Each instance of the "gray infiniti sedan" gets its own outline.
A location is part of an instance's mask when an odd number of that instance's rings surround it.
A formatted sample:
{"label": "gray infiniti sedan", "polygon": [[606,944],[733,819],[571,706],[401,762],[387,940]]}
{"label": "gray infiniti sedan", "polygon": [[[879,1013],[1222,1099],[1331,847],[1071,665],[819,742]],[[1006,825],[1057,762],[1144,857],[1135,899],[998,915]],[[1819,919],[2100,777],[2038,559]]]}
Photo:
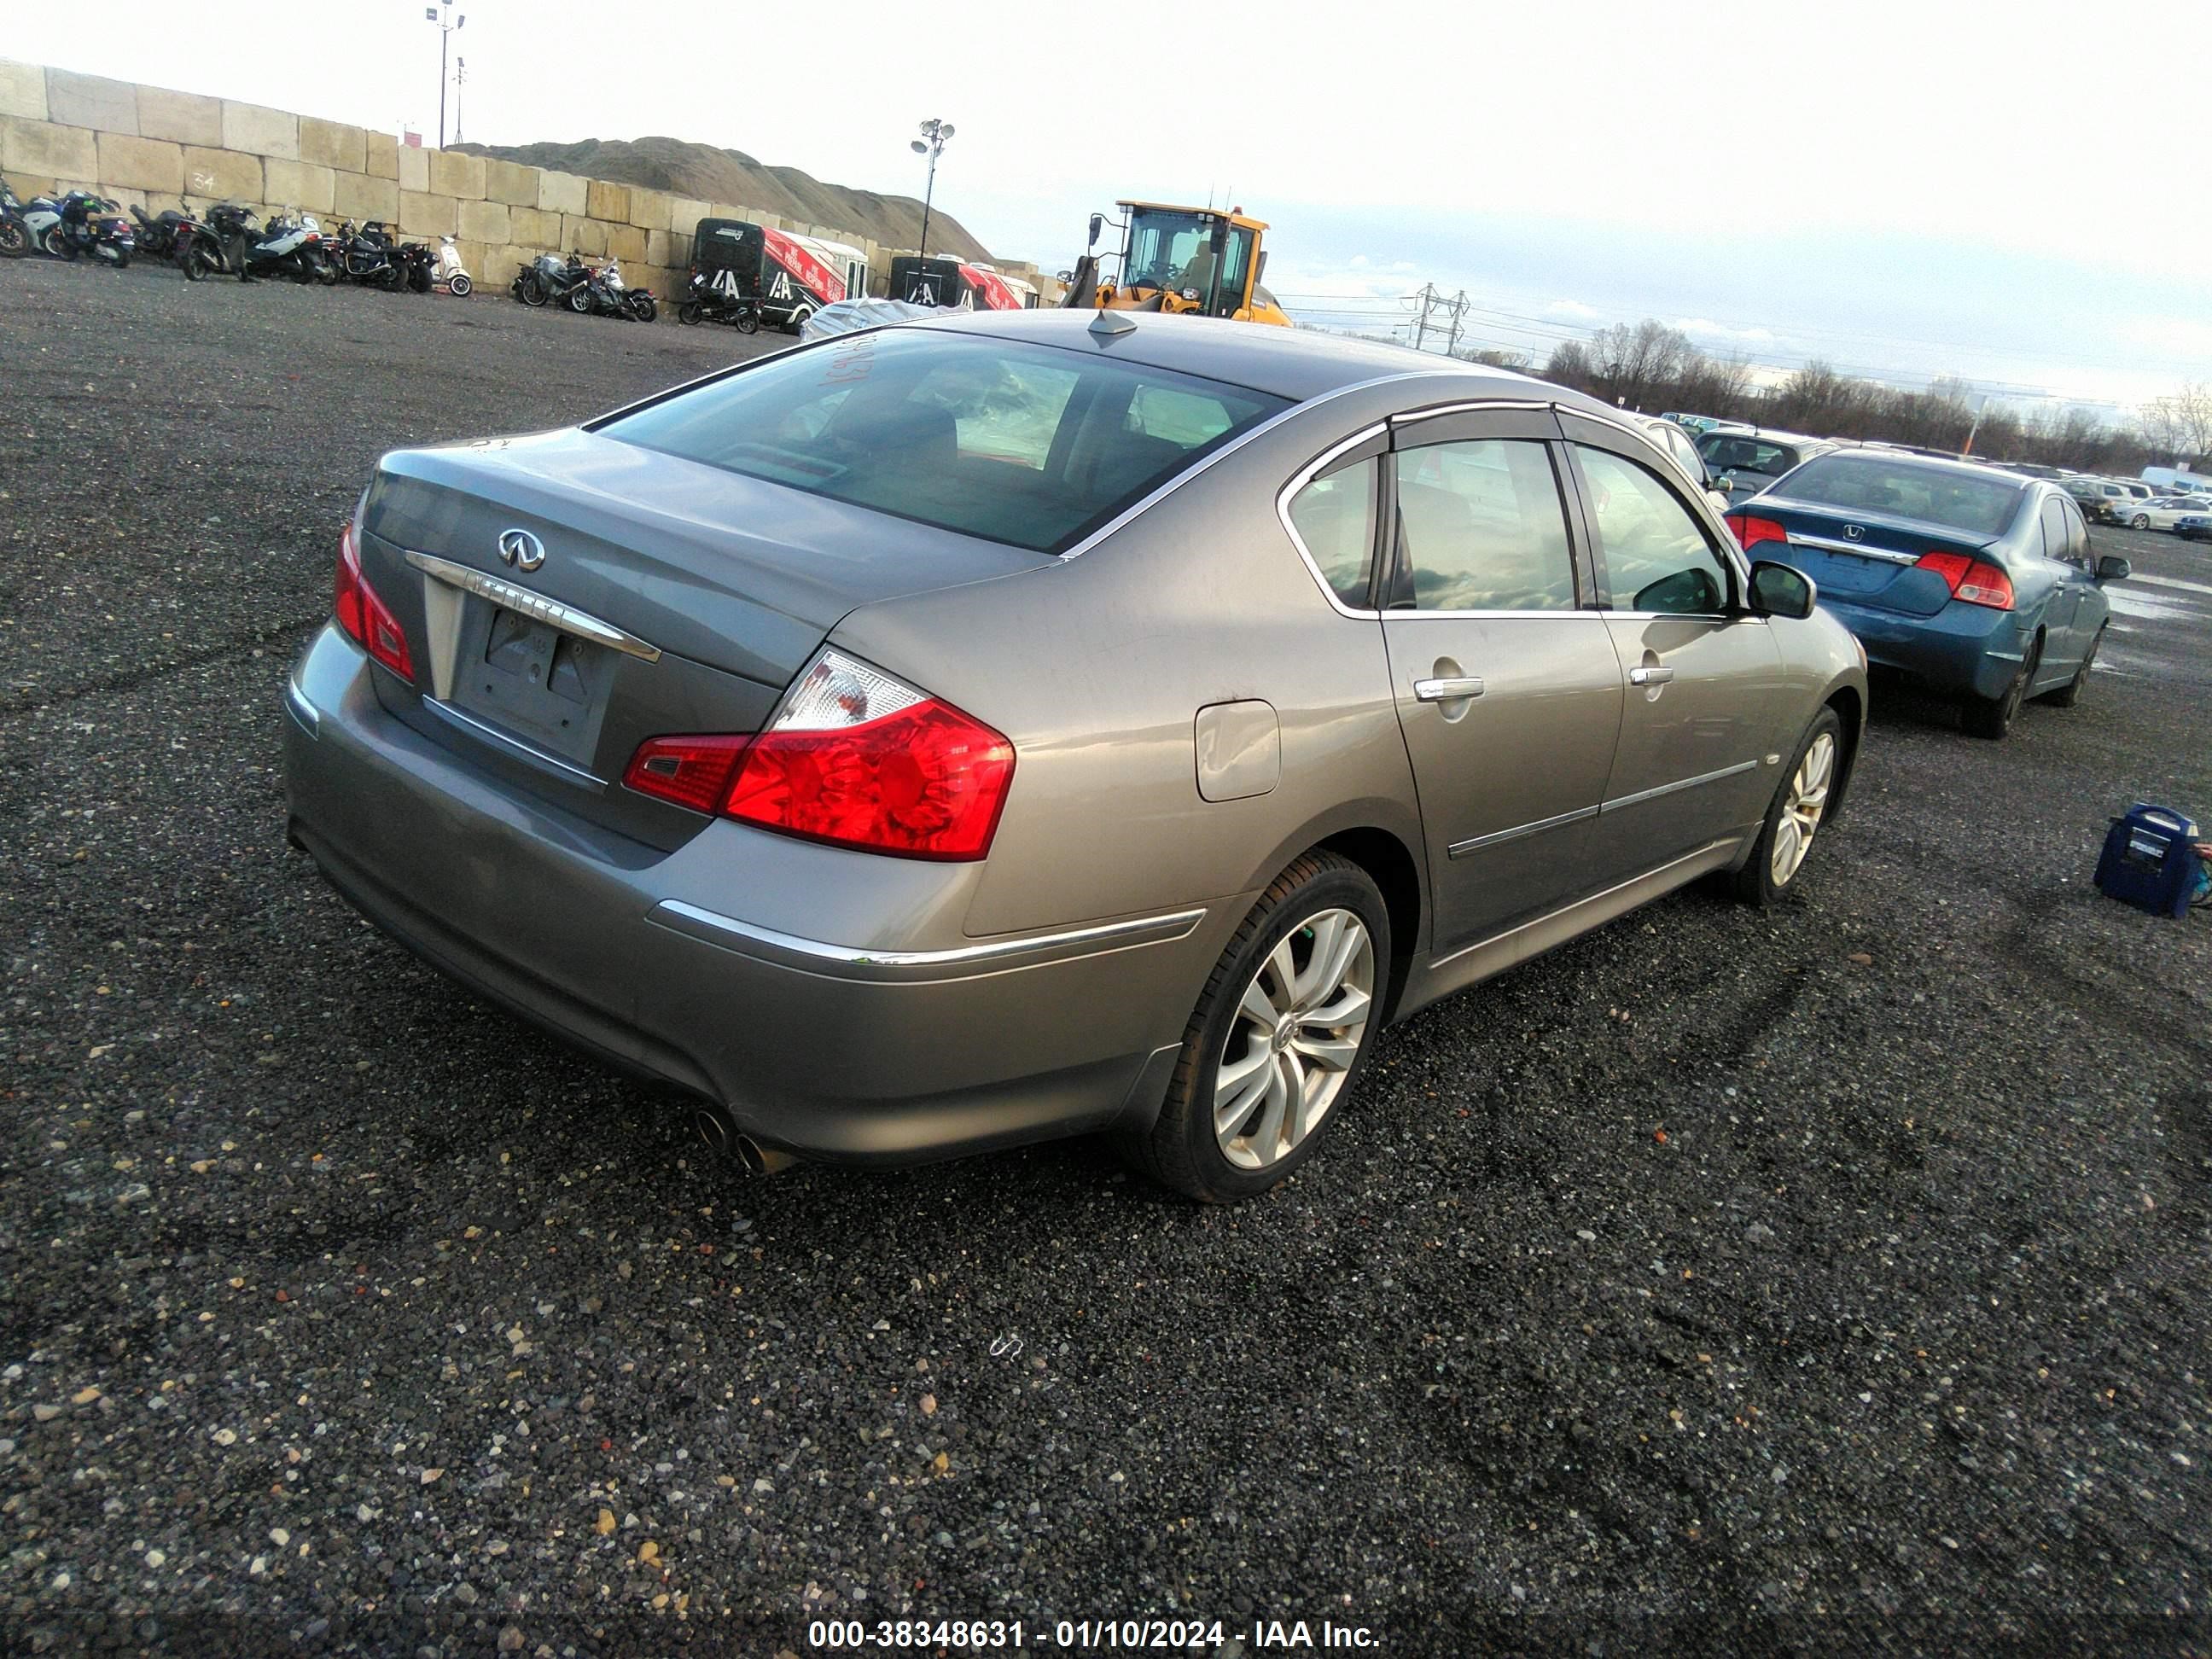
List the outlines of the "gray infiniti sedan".
{"label": "gray infiniti sedan", "polygon": [[335,617],[305,650],[285,693],[290,832],[343,896],[393,937],[465,984],[609,1060],[689,1091],[703,1132],[763,1168],[799,1158],[911,1161],[1106,1131],[1168,1186],[1212,1200],[1260,1193],[1299,1166],[1350,1097],[1383,1025],[1706,874],[1764,904],[1792,890],[1849,781],[1867,707],[1863,657],[1796,568],[1747,562],[1712,508],[1644,435],[1591,399],[1519,376],[1314,333],[1162,315],[1038,312],[952,317],[830,339],[717,374],[572,429],[386,455],[339,540]]}

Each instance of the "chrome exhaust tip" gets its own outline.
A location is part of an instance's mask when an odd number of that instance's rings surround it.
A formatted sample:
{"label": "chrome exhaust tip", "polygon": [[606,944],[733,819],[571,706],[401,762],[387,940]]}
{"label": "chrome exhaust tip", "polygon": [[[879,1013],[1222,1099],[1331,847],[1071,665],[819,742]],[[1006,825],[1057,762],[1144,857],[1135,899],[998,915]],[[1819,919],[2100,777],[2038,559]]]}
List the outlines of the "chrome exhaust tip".
{"label": "chrome exhaust tip", "polygon": [[702,1105],[695,1108],[692,1114],[693,1127],[702,1144],[711,1152],[718,1155],[727,1155],[734,1150],[738,1139],[734,1128],[725,1114],[714,1108]]}
{"label": "chrome exhaust tip", "polygon": [[692,1121],[696,1133],[708,1151],[718,1156],[734,1156],[750,1173],[764,1175],[779,1172],[800,1161],[793,1154],[763,1146],[738,1130],[728,1114],[717,1105],[702,1103],[692,1108]]}
{"label": "chrome exhaust tip", "polygon": [[755,1174],[771,1175],[787,1169],[800,1161],[791,1153],[761,1146],[750,1137],[740,1134],[737,1139],[737,1152],[747,1169]]}

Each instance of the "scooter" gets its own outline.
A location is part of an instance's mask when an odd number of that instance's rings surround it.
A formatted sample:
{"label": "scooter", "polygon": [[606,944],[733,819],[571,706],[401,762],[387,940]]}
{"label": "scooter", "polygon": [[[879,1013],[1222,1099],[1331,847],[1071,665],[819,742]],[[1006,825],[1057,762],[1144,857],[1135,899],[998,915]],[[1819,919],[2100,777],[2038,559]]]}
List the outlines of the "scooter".
{"label": "scooter", "polygon": [[441,246],[434,266],[434,280],[454,297],[466,298],[472,293],[472,279],[462,263],[453,235],[441,236]]}

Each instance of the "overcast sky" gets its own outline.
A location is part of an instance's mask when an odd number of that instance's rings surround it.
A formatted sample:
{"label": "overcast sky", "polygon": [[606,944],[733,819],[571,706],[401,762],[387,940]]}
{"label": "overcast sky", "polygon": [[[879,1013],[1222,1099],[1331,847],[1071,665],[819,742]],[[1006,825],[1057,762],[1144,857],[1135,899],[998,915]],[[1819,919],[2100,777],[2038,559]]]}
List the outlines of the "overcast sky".
{"label": "overcast sky", "polygon": [[[1123,196],[1236,202],[1271,222],[1268,283],[1299,311],[1346,326],[1387,326],[1402,316],[1395,296],[1429,281],[1470,297],[1469,336],[1534,353],[1612,321],[1659,316],[1712,348],[1784,365],[1814,356],[1867,372],[1961,374],[1985,386],[2131,404],[2212,374],[2212,221],[2196,206],[2206,167],[2203,5],[2121,0],[2096,8],[1947,0],[1737,8],[1594,3],[1117,8],[842,4],[828,8],[464,0],[462,134],[489,143],[666,134],[733,148],[842,184],[920,195],[924,167],[906,147],[920,118],[939,115],[959,129],[939,166],[938,200],[998,254],[1063,269],[1080,249],[1085,215]],[[8,56],[244,99],[386,128],[437,128],[438,35],[420,0],[79,0],[21,9],[0,46]]]}

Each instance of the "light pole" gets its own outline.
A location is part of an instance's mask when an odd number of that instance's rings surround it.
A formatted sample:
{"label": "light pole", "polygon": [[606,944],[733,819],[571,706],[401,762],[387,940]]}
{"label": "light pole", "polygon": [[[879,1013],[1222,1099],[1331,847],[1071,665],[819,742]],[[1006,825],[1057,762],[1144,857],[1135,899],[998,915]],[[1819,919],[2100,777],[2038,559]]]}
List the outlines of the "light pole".
{"label": "light pole", "polygon": [[437,24],[441,31],[441,85],[439,146],[441,149],[446,143],[447,70],[447,48],[451,33],[465,24],[465,15],[453,14],[453,0],[441,0],[439,4],[426,6],[424,14],[427,20]]}
{"label": "light pole", "polygon": [[467,79],[465,57],[456,57],[453,82],[454,90],[453,139],[457,143],[462,141],[464,126],[461,89]]}
{"label": "light pole", "polygon": [[951,124],[933,118],[920,124],[922,137],[910,142],[910,148],[914,152],[929,156],[929,166],[918,257],[927,258],[927,238],[933,198],[934,173],[938,158],[947,142],[954,136],[955,129]]}

